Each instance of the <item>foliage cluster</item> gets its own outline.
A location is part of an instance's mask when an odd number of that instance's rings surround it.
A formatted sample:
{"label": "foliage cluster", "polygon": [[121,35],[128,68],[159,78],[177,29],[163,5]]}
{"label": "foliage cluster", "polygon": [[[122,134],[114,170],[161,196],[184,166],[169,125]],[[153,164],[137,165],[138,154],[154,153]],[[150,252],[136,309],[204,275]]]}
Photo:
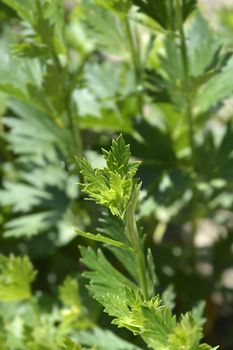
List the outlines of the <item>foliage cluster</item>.
{"label": "foliage cluster", "polygon": [[232,275],[233,268],[232,201],[233,175],[233,141],[232,108],[233,78],[232,33],[233,7],[219,4],[210,8],[207,0],[44,0],[2,0],[0,4],[0,209],[0,348],[8,350],[130,350],[214,350],[219,343],[222,350],[232,349],[233,292]]}

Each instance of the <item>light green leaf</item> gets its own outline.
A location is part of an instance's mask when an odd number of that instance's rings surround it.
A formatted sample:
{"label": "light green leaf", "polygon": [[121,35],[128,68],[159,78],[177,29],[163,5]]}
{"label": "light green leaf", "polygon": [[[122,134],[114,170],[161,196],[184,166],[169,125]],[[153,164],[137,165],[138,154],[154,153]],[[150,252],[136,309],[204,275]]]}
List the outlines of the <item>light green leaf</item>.
{"label": "light green leaf", "polygon": [[226,98],[232,95],[233,91],[233,80],[228,78],[233,75],[233,57],[228,62],[226,66],[222,70],[222,71],[210,79],[200,90],[197,96],[195,104],[196,113],[202,113],[209,110],[210,108],[214,108]]}
{"label": "light green leaf", "polygon": [[33,2],[30,0],[4,0],[2,1],[13,9],[24,19],[31,23],[33,22],[33,15],[35,8],[35,2]]}
{"label": "light green leaf", "polygon": [[45,211],[46,212],[38,213],[28,214],[11,220],[6,223],[4,229],[4,237],[19,237],[26,236],[31,237],[37,234],[42,232],[52,226],[51,225],[51,224],[56,222],[58,218],[57,215],[59,214],[55,212]]}
{"label": "light green leaf", "polygon": [[46,191],[35,188],[26,184],[20,183],[8,182],[4,182],[4,189],[0,191],[0,204],[4,206],[12,206],[14,212],[26,212],[36,205],[40,203],[42,199],[49,199],[50,195]]}
{"label": "light green leaf", "polygon": [[84,179],[84,184],[81,184],[83,191],[89,194],[90,198],[98,203],[103,205],[109,208],[112,214],[117,216],[123,219],[131,198],[132,192],[135,185],[133,178],[138,168],[139,162],[130,162],[130,152],[129,147],[125,145],[124,141],[122,136],[119,136],[117,140],[113,141],[112,147],[110,151],[102,150],[108,167],[101,169],[93,169],[90,164],[90,163],[85,160],[78,160],[82,175]]}
{"label": "light green leaf", "polygon": [[90,279],[91,283],[89,288],[94,295],[97,300],[108,293],[120,295],[123,293],[124,295],[124,287],[138,289],[137,285],[135,284],[114,268],[104,255],[100,249],[97,253],[91,248],[80,247],[82,255],[82,261],[90,270],[83,273],[84,277]]}
{"label": "light green leaf", "polygon": [[131,0],[95,0],[95,3],[98,5],[102,6],[107,9],[110,10],[114,11],[116,13],[121,16],[125,16],[125,15],[129,9],[131,4]]}
{"label": "light green leaf", "polygon": [[117,55],[126,56],[127,52],[127,41],[125,40],[125,36],[124,27],[121,20],[111,12],[104,9],[100,7],[84,3],[85,4],[80,4],[81,10],[81,14],[80,18],[83,23],[85,30],[88,36],[88,40],[90,40],[99,49],[101,48],[105,52]]}
{"label": "light green leaf", "polygon": [[94,328],[93,331],[79,331],[75,337],[78,341],[80,343],[86,346],[96,346],[98,350],[141,350],[138,346],[131,344],[128,342],[122,339],[113,333],[108,330],[103,330],[99,328]]}
{"label": "light green leaf", "polygon": [[184,315],[183,314],[181,320],[179,324],[177,324],[173,331],[169,336],[168,342],[169,346],[169,349],[173,350],[182,349],[182,347],[185,349],[189,350],[193,350],[197,349],[201,338],[202,338],[202,332],[200,327],[198,323],[196,323],[191,314],[192,313],[188,313]]}
{"label": "light green leaf", "polygon": [[16,257],[12,255],[8,257],[1,255],[0,258],[0,301],[7,302],[13,301],[17,301],[31,298],[31,284],[35,278],[36,274],[31,263],[27,257]]}
{"label": "light green leaf", "polygon": [[79,291],[79,286],[78,281],[74,278],[67,276],[63,283],[59,288],[59,293],[60,299],[64,305],[71,307],[75,307],[80,310],[81,306]]}
{"label": "light green leaf", "polygon": [[86,350],[82,348],[75,342],[70,338],[67,337],[63,342],[63,344],[59,350]]}
{"label": "light green leaf", "polygon": [[97,233],[98,234],[93,234],[88,232],[84,232],[76,228],[75,230],[77,234],[88,239],[104,243],[108,244],[115,247],[121,248],[128,251],[131,251],[131,249],[124,244],[124,243],[114,240],[102,235]]}
{"label": "light green leaf", "polygon": [[210,27],[207,21],[203,18],[198,11],[194,19],[191,27],[187,33],[187,49],[188,53],[190,74],[196,76],[203,74],[208,67],[210,66],[212,62],[215,58],[216,53],[220,47],[220,42],[216,37],[213,31]]}

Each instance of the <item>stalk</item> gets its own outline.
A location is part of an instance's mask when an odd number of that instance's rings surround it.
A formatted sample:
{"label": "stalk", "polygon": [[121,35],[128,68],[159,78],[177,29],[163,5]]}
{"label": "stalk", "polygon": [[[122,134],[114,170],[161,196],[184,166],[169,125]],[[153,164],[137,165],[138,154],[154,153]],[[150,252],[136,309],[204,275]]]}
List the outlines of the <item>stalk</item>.
{"label": "stalk", "polygon": [[81,158],[83,155],[83,151],[81,135],[80,130],[74,122],[72,113],[71,109],[69,105],[69,100],[68,102],[67,111],[67,115],[69,123],[69,127],[72,135],[75,147],[75,151],[77,155],[77,156]]}
{"label": "stalk", "polygon": [[[75,151],[77,155],[77,156],[81,158],[83,153],[82,144],[82,142],[80,130],[77,126],[73,119],[73,114],[70,105],[70,97],[71,93],[69,93],[66,98],[65,100],[67,112],[66,113],[69,127],[71,135],[73,140],[73,144],[75,145]],[[58,56],[57,55],[54,48],[53,57],[54,63],[56,64],[59,72],[63,69]]]}
{"label": "stalk", "polygon": [[[177,27],[178,31],[179,31],[180,41],[181,58],[182,60],[184,72],[184,79],[188,86],[189,86],[190,75],[190,71],[188,55],[183,24],[182,0],[176,0]],[[193,116],[192,107],[193,109],[192,102],[192,98],[188,92],[185,96],[186,100],[186,113],[188,126],[189,140],[191,152],[191,156],[192,168],[194,174],[195,172],[195,155],[194,136],[193,138],[194,133]],[[195,264],[195,257],[196,253],[194,243],[195,236],[196,230],[196,221],[195,217],[192,217],[191,228],[190,241],[191,255],[192,263]],[[196,200],[196,189],[194,185],[193,190],[193,197],[191,203],[191,211],[193,207],[195,210]]]}
{"label": "stalk", "polygon": [[[132,61],[134,70],[135,81],[137,86],[137,88],[139,88],[141,84],[141,65],[140,58],[139,45],[136,46],[135,43],[129,21],[127,17],[125,15],[124,19],[125,29],[129,44],[131,56]],[[143,97],[141,91],[137,91],[138,97],[138,106],[139,108],[140,116],[143,117]]]}
{"label": "stalk", "polygon": [[140,239],[135,216],[135,212],[138,201],[138,197],[140,189],[140,185],[133,190],[132,197],[127,210],[125,219],[126,225],[126,234],[130,242],[133,249],[133,253],[138,273],[139,283],[144,295],[145,299],[148,299],[149,295],[146,274],[146,268],[145,257],[143,249],[143,245]]}
{"label": "stalk", "polygon": [[141,243],[139,239],[139,235],[136,223],[135,216],[132,216],[128,218],[127,232],[129,236],[130,238],[131,236],[131,243],[133,250],[133,254],[135,258],[135,262],[137,267],[139,282],[141,288],[143,292],[145,298],[148,299],[149,296],[147,282],[146,273],[146,269],[145,258]]}
{"label": "stalk", "polygon": [[[180,38],[180,44],[181,56],[184,72],[184,78],[186,82],[189,82],[189,63],[186,43],[184,29],[183,25],[182,0],[176,0],[176,4],[177,24],[177,28],[179,32]],[[189,140],[191,152],[191,155],[193,167],[195,166],[195,156],[194,137],[193,139],[194,132],[193,121],[192,104],[192,100],[188,93],[186,97],[186,101],[187,107],[186,112],[189,134]]]}

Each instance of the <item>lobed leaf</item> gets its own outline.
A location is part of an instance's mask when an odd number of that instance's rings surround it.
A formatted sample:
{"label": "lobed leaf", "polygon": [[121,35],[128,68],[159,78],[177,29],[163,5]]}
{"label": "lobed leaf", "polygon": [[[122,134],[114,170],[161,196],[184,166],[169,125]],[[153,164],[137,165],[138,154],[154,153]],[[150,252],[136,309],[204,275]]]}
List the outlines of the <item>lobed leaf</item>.
{"label": "lobed leaf", "polygon": [[18,301],[31,298],[31,283],[35,280],[36,273],[30,261],[27,257],[16,257],[12,255],[8,257],[0,255],[0,301],[6,302],[13,301]]}

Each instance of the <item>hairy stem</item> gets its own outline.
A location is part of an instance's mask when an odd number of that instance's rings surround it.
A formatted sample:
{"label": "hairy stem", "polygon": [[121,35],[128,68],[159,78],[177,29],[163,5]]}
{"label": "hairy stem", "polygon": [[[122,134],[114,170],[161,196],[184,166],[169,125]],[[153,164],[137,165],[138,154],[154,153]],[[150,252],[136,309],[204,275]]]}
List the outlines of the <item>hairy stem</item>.
{"label": "hairy stem", "polygon": [[128,221],[132,223],[132,224],[127,225],[128,233],[132,240],[131,242],[134,256],[138,272],[139,282],[145,298],[148,299],[149,296],[147,282],[146,273],[146,269],[145,258],[141,243],[140,244],[139,235],[136,223],[135,216],[131,216]]}
{"label": "hairy stem", "polygon": [[135,212],[138,200],[139,187],[133,191],[132,198],[126,213],[126,234],[130,242],[133,249],[133,253],[135,260],[136,266],[138,273],[139,283],[142,290],[145,298],[148,299],[149,295],[146,274],[146,268],[145,257],[142,244],[140,239],[135,216]]}

